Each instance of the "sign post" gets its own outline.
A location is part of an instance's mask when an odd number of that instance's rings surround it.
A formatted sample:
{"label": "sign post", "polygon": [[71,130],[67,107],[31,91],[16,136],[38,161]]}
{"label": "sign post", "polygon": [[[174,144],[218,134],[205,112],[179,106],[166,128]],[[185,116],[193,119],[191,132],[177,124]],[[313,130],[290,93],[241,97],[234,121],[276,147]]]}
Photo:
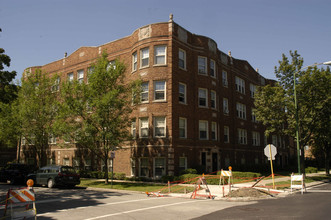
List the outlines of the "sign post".
{"label": "sign post", "polygon": [[275,189],[274,175],[273,170],[273,162],[271,161],[275,160],[275,155],[277,154],[277,150],[275,146],[271,144],[267,145],[264,149],[264,151],[265,155],[269,158],[267,159],[270,160],[271,169],[272,175],[273,185],[273,189]]}

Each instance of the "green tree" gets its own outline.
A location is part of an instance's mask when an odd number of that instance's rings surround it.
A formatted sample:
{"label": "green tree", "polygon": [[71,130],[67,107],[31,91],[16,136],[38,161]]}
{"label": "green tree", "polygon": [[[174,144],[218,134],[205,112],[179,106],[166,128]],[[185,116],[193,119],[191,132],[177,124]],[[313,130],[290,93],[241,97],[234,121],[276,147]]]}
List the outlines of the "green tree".
{"label": "green tree", "polygon": [[44,166],[47,162],[47,151],[49,148],[49,138],[53,133],[53,124],[56,117],[58,101],[57,100],[57,93],[52,90],[57,77],[49,77],[47,73],[43,73],[38,69],[34,74],[27,73],[22,81],[22,86],[18,94],[18,110],[15,116],[19,122],[20,132],[22,137],[25,141],[24,152],[26,157],[36,157],[39,166]]}
{"label": "green tree", "polygon": [[[330,124],[323,123],[329,120],[330,115],[327,114],[329,108],[330,96],[330,81],[324,81],[330,74],[330,70],[319,69],[315,67],[313,68],[302,68],[303,64],[303,60],[297,52],[290,51],[291,61],[283,54],[278,67],[275,67],[275,71],[278,81],[274,86],[268,85],[260,88],[255,97],[256,115],[257,119],[267,126],[266,130],[266,134],[274,133],[291,135],[289,136],[295,137],[295,128],[296,122],[295,118],[296,112],[295,112],[293,91],[294,73],[296,73],[297,95],[299,122],[299,131],[300,149],[303,153],[303,147],[310,143],[324,132]],[[301,162],[304,163],[304,154],[302,154]],[[316,147],[320,140],[314,142]],[[302,170],[304,173],[304,166],[302,165]]]}
{"label": "green tree", "polygon": [[13,83],[13,80],[16,76],[16,71],[10,71],[4,70],[5,66],[10,67],[11,58],[7,55],[3,53],[6,51],[2,48],[0,48],[0,102],[5,103],[9,103],[17,97],[17,91],[18,87]]}
{"label": "green tree", "polygon": [[[112,64],[108,60],[105,51],[92,66],[89,70],[88,79],[88,83],[81,83],[77,81],[68,82],[61,87],[61,101],[62,105],[59,112],[60,113],[57,122],[57,131],[64,137],[70,135],[71,139],[75,139],[76,144],[88,149],[100,158],[105,165],[108,164],[111,152],[121,147],[122,143],[131,139],[128,127],[129,128],[131,124],[130,114],[133,108],[132,101],[132,91],[139,89],[139,81],[127,82],[125,78],[125,68],[124,64],[118,61]],[[108,184],[108,169],[105,169],[105,180]]]}

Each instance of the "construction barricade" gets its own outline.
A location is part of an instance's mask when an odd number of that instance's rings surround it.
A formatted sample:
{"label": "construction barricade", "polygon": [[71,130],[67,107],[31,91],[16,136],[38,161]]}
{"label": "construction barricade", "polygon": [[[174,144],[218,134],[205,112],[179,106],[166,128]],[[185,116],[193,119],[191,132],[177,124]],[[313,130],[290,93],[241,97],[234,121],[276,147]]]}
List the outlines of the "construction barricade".
{"label": "construction barricade", "polygon": [[306,189],[304,181],[304,176],[303,174],[299,175],[296,175],[292,174],[291,177],[291,194],[293,189],[301,189],[301,194],[303,194],[304,190],[306,193]]}
{"label": "construction barricade", "polygon": [[231,187],[232,171],[232,166],[231,168],[230,166],[228,171],[226,171],[222,169],[221,172],[219,185],[221,186],[222,184],[223,197],[225,196],[224,187],[225,183],[225,179],[227,176],[228,180],[229,192],[231,191]]}
{"label": "construction barricade", "polygon": [[34,217],[36,220],[35,194],[33,188],[29,186],[29,187],[22,188],[16,189],[9,189],[7,195],[4,214],[5,217],[8,212],[8,205],[10,209],[10,215],[11,219],[22,219]]}
{"label": "construction barricade", "polygon": [[[212,195],[209,189],[205,178],[203,173],[203,176],[201,177],[199,177],[194,186],[194,190],[190,198],[193,199],[195,199],[197,197],[203,197],[211,199],[213,199],[216,197]],[[204,190],[205,192],[205,194],[200,194],[199,190],[200,191],[201,191]]]}

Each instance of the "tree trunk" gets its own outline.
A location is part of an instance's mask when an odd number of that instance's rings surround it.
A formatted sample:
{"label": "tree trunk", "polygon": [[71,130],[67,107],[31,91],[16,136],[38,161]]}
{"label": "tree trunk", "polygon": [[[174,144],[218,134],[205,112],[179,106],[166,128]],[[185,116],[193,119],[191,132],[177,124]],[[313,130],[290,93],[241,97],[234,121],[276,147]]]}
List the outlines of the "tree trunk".
{"label": "tree trunk", "polygon": [[108,156],[105,156],[104,160],[105,168],[106,166],[105,173],[105,177],[104,175],[105,180],[105,184],[108,184],[109,183],[108,172]]}
{"label": "tree trunk", "polygon": [[324,153],[325,159],[325,165],[326,175],[330,175],[330,154],[328,151]]}

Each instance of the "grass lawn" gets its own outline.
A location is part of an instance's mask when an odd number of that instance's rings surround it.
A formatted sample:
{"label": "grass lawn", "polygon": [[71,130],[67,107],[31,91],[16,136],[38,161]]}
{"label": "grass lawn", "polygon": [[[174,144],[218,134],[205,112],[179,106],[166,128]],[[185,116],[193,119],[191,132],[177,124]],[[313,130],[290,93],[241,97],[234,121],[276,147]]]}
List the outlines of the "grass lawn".
{"label": "grass lawn", "polygon": [[[315,181],[330,180],[331,180],[331,176],[324,175],[320,175],[318,176],[308,177],[308,175],[305,179],[305,183],[310,183]],[[275,186],[278,188],[276,189],[281,189],[290,188],[291,186],[291,181],[289,180],[287,181],[281,181],[279,182],[275,181]],[[274,184],[270,183],[268,184],[265,185],[267,186],[271,186]]]}
{"label": "grass lawn", "polygon": [[[149,192],[156,192],[160,191],[162,193],[168,193],[168,189],[167,184],[154,184],[138,182],[113,182],[112,186],[110,181],[106,185],[104,181],[101,181],[97,179],[81,179],[81,183],[78,187],[87,187],[104,188],[109,189],[128,190],[132,191]],[[194,188],[190,186],[181,186],[177,185],[179,186],[171,186],[171,192],[178,193],[184,193],[186,187],[186,193],[191,192],[195,189]]]}

